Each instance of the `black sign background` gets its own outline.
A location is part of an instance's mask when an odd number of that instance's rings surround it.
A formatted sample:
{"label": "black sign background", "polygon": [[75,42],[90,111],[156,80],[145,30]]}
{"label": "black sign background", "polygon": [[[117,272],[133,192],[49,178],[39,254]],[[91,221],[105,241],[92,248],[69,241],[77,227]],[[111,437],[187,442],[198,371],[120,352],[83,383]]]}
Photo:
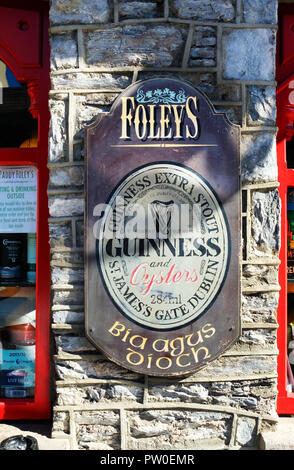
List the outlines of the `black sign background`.
{"label": "black sign background", "polygon": [[[230,123],[223,114],[216,113],[208,99],[201,92],[185,82],[172,79],[153,79],[133,84],[118,97],[109,114],[98,115],[97,121],[86,129],[87,160],[86,164],[85,259],[85,292],[86,336],[110,359],[124,367],[142,374],[161,376],[187,375],[198,370],[217,357],[234,344],[240,334],[240,209],[239,166],[239,150],[240,132],[239,127]],[[189,322],[176,327],[155,329],[135,320],[112,297],[101,270],[102,257],[94,232],[97,216],[94,208],[99,204],[105,204],[129,175],[151,164],[169,168],[186,168],[188,172],[199,175],[216,196],[226,220],[230,241],[230,252],[225,275],[213,301],[208,308]],[[159,117],[158,110],[163,103],[167,103],[162,115],[165,121],[160,128],[160,123],[143,135],[144,123],[135,127],[135,110],[137,106],[146,107]],[[179,127],[179,106],[176,124],[172,105],[178,97],[178,103],[185,103],[184,99],[191,96],[189,112],[183,113],[183,121]],[[123,109],[123,99],[127,97],[134,97],[127,102],[130,107]],[[197,118],[197,131],[193,119],[192,111]],[[126,115],[126,109],[129,117],[123,121],[122,113]],[[143,118],[142,107],[137,116]],[[151,102],[155,107],[148,108]]]}

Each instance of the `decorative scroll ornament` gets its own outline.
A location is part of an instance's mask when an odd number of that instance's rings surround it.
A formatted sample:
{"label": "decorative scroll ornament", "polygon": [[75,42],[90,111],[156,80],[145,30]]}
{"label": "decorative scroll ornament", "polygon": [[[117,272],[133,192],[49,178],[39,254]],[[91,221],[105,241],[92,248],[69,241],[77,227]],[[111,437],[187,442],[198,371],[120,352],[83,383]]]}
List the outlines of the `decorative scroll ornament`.
{"label": "decorative scroll ornament", "polygon": [[37,80],[34,80],[27,83],[27,91],[30,98],[31,103],[29,109],[29,111],[34,119],[38,118],[39,112],[39,84]]}
{"label": "decorative scroll ornament", "polygon": [[149,90],[145,92],[143,91],[143,87],[140,87],[137,92],[136,99],[137,102],[143,104],[148,103],[159,104],[157,103],[170,104],[186,104],[187,97],[183,89],[181,89],[177,92],[173,91],[168,88],[158,88],[153,90]]}

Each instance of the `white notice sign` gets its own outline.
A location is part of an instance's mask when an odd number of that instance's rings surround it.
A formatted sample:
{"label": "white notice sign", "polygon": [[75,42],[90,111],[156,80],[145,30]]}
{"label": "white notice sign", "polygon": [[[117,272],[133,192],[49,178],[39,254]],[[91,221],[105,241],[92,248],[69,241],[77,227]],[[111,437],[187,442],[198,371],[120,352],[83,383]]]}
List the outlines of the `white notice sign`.
{"label": "white notice sign", "polygon": [[37,168],[27,166],[21,167],[0,167],[0,233],[32,233],[36,232],[37,209]]}

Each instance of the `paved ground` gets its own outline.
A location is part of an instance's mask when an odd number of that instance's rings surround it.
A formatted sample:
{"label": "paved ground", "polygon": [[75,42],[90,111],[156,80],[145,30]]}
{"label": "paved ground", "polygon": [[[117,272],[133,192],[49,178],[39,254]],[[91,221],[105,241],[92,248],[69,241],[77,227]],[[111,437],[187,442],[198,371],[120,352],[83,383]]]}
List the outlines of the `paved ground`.
{"label": "paved ground", "polygon": [[49,421],[2,421],[0,424],[0,442],[9,437],[17,435],[28,435],[37,438],[39,450],[69,450],[69,441],[66,439],[51,439],[51,433],[52,423]]}
{"label": "paved ground", "polygon": [[274,432],[266,432],[262,433],[260,441],[260,450],[294,450],[294,417],[292,416],[290,417],[280,417],[279,420],[276,431]]}

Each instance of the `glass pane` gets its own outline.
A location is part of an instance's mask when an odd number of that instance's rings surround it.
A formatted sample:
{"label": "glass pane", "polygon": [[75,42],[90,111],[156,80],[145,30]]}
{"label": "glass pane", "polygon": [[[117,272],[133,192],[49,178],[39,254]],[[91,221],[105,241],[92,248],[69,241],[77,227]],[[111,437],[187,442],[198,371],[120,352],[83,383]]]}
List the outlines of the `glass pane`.
{"label": "glass pane", "polygon": [[36,231],[37,201],[37,168],[27,166],[21,167],[0,167],[0,321],[0,349],[1,379],[0,396],[7,398],[25,398],[34,396],[35,386],[35,333],[36,311]]}
{"label": "glass pane", "polygon": [[37,147],[38,120],[33,118],[29,111],[30,101],[26,86],[20,84],[12,72],[1,59],[0,62],[0,87],[1,91],[0,96],[0,148]]}

